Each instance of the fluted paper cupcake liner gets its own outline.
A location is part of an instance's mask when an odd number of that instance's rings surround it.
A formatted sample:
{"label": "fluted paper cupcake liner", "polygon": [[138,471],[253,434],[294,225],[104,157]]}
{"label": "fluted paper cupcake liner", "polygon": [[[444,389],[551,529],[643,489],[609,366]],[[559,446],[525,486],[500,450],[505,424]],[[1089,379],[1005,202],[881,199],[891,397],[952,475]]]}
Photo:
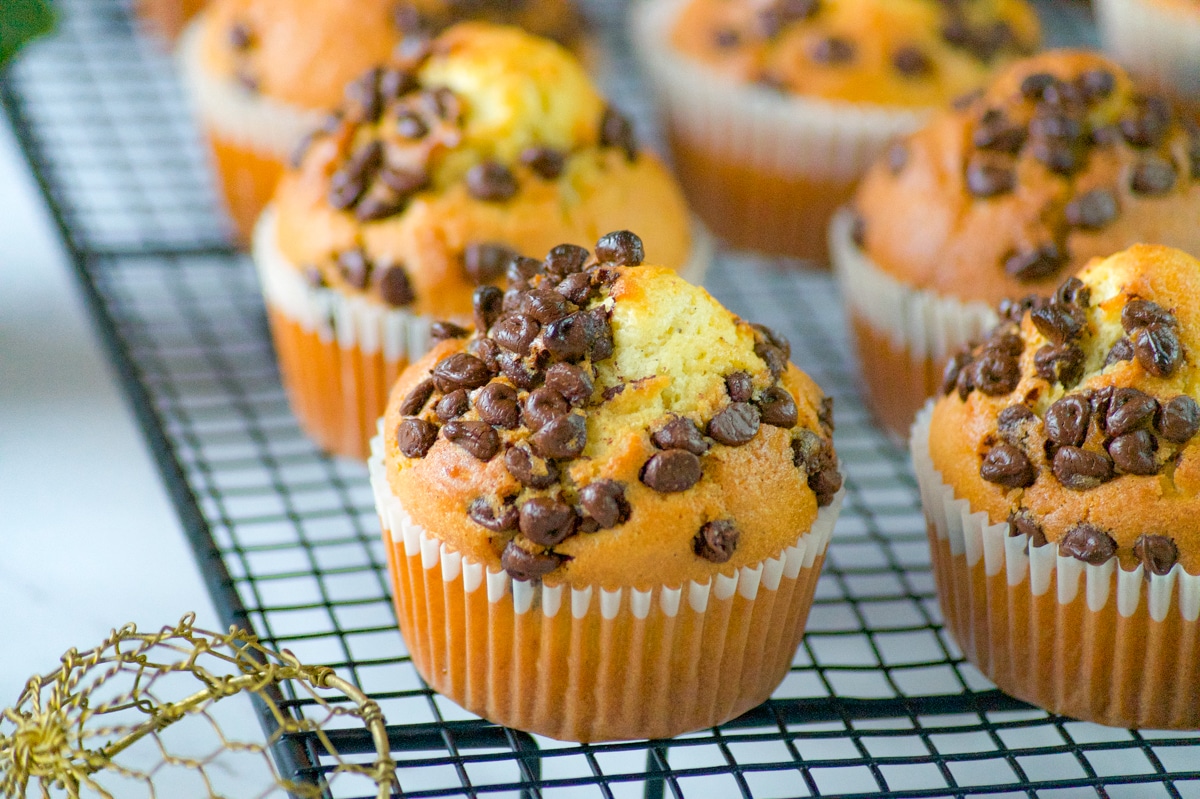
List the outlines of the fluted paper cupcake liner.
{"label": "fluted paper cupcake liner", "polygon": [[820,509],[810,530],[798,533],[795,543],[761,563],[720,574],[708,582],[634,587],[570,586],[515,580],[453,550],[411,520],[387,481],[380,438],[375,438],[369,466],[392,579],[397,616],[412,660],[427,683],[466,709],[501,724],[563,740],[585,742],[668,737],[722,723],[764,702],[785,676],[800,640],[842,497],[840,492],[830,506]]}
{"label": "fluted paper cupcake liner", "polygon": [[1161,88],[1200,106],[1200,13],[1171,8],[1167,4],[1142,0],[1095,0],[1097,19],[1105,49],[1133,72],[1154,82]]}
{"label": "fluted paper cupcake liner", "polygon": [[677,53],[670,44],[672,26],[686,0],[644,0],[633,9],[633,26],[638,54],[663,112],[677,168],[692,205],[714,232],[743,247],[820,260],[825,260],[825,229],[834,210],[848,199],[855,182],[892,139],[919,129],[929,112],[865,104],[842,103],[782,94],[725,77]]}
{"label": "fluted paper cupcake liner", "polygon": [[852,240],[853,214],[843,209],[834,217],[829,228],[831,259],[856,344],[865,382],[867,403],[891,435],[900,440],[906,438],[915,413],[940,387],[942,371],[950,356],[973,340],[978,340],[999,321],[993,309],[982,302],[965,302],[927,290],[913,288],[895,279],[872,261]]}
{"label": "fluted paper cupcake liner", "polygon": [[927,523],[938,594],[945,621],[965,656],[1003,691],[1058,714],[1114,726],[1183,729],[1200,729],[1200,576],[1188,574],[1178,563],[1168,574],[1145,577],[1142,565],[1125,571],[1114,557],[1102,565],[1092,565],[1059,553],[1056,542],[1032,547],[1025,535],[1010,536],[1008,522],[992,523],[985,512],[973,510],[967,500],[958,497],[934,466],[929,451],[932,402],[919,415],[912,429],[911,450]]}
{"label": "fluted paper cupcake liner", "polygon": [[[431,348],[430,326],[438,319],[399,308],[387,308],[362,296],[351,296],[331,288],[313,286],[278,248],[274,211],[268,206],[254,231],[253,254],[267,307],[269,321],[283,380],[293,408],[304,430],[327,451],[361,459],[367,456],[368,444],[385,409],[390,388],[404,368]],[[702,281],[714,252],[711,236],[696,222],[692,232],[692,253],[680,274],[694,284]]]}

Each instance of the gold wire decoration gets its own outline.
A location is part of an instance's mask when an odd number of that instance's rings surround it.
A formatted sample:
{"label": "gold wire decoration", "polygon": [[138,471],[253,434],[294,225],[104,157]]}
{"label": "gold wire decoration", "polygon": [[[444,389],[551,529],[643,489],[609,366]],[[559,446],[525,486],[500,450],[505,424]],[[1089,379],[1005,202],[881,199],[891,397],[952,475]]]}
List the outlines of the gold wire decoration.
{"label": "gold wire decoration", "polygon": [[[289,651],[275,652],[259,644],[256,635],[234,627],[223,635],[194,628],[195,614],[188,614],[178,624],[155,633],[141,633],[131,624],[113,632],[101,645],[87,652],[67,651],[58,670],[29,680],[16,705],[0,713],[0,794],[9,799],[62,796],[127,799],[140,793],[150,799],[201,796],[223,799],[293,795],[305,799],[332,796],[333,782],[341,780],[359,796],[389,797],[395,785],[395,764],[390,756],[385,721],[378,705],[328,667],[303,665]],[[277,745],[306,751],[320,766],[311,782],[282,775],[270,751]],[[273,720],[275,729],[264,741],[237,740],[223,728],[233,726],[258,731],[251,704],[244,700],[253,694]],[[362,743],[362,735],[338,736],[339,729],[369,730],[372,751],[339,752],[332,738]],[[237,705],[242,717],[223,710]],[[242,702],[221,703],[232,697],[242,697]],[[326,698],[320,691],[340,694]]]}

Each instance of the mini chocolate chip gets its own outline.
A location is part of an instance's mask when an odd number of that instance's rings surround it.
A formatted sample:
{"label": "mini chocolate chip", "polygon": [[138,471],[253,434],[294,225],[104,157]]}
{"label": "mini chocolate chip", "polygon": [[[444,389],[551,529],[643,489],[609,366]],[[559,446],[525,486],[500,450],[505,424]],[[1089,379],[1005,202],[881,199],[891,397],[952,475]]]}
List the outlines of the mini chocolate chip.
{"label": "mini chocolate chip", "polygon": [[366,187],[364,181],[347,175],[340,171],[331,176],[330,189],[328,196],[328,203],[336,210],[345,210],[351,208],[362,196]]}
{"label": "mini chocolate chip", "polygon": [[1155,398],[1138,389],[1129,387],[1120,387],[1112,392],[1105,421],[1105,431],[1111,436],[1119,436],[1137,429],[1151,424],[1158,413],[1159,405]]}
{"label": "mini chocolate chip", "polygon": [[947,363],[943,371],[941,389],[943,395],[949,395],[957,386],[960,375],[974,360],[969,352],[958,352],[953,355]]}
{"label": "mini chocolate chip", "polygon": [[1001,437],[1015,446],[1022,436],[1022,427],[1036,419],[1036,415],[1026,406],[1018,404],[1008,406],[997,415],[997,430]]}
{"label": "mini chocolate chip", "polygon": [[778,378],[787,370],[787,356],[784,351],[777,347],[765,342],[757,342],[754,348],[755,354],[764,361],[773,377]]}
{"label": "mini chocolate chip", "polygon": [[1035,468],[1027,456],[1018,448],[1006,443],[999,443],[992,447],[982,460],[980,471],[981,479],[1009,488],[1023,488],[1032,485],[1036,478]]}
{"label": "mini chocolate chip", "polygon": [[638,146],[633,126],[629,119],[610,106],[605,109],[600,126],[600,143],[604,146],[622,149],[628,161],[633,161],[637,158]]}
{"label": "mini chocolate chip", "polygon": [[234,75],[236,82],[247,91],[253,93],[257,93],[260,89],[259,80],[247,65],[243,65],[236,68]]}
{"label": "mini chocolate chip", "polygon": [[1102,565],[1116,554],[1117,545],[1113,538],[1097,526],[1085,523],[1081,523],[1072,528],[1058,543],[1059,553],[1070,556],[1093,565]]}
{"label": "mini chocolate chip", "polygon": [[1045,428],[1047,439],[1059,445],[1082,446],[1087,435],[1091,414],[1088,398],[1080,394],[1072,394],[1058,400],[1047,409],[1045,416]]}
{"label": "mini chocolate chip", "polygon": [[567,401],[559,392],[548,387],[543,387],[530,392],[523,405],[523,418],[526,426],[532,431],[537,431],[550,422],[570,412],[570,407]]}
{"label": "mini chocolate chip", "polygon": [[999,109],[989,109],[983,115],[972,136],[973,145],[980,149],[1016,155],[1027,140],[1027,132],[1025,128],[1012,122]]}
{"label": "mini chocolate chip", "polygon": [[513,540],[508,542],[501,555],[501,566],[513,580],[528,581],[537,580],[554,571],[567,559],[563,556],[550,552],[538,553],[528,552]]}
{"label": "mini chocolate chip", "polygon": [[1066,143],[1052,140],[1038,140],[1033,143],[1030,151],[1035,159],[1053,173],[1066,176],[1073,175],[1083,167],[1079,153],[1070,145]]}
{"label": "mini chocolate chip", "polygon": [[588,249],[572,244],[561,244],[551,249],[544,261],[543,265],[546,272],[561,278],[582,271],[589,257]]}
{"label": "mini chocolate chip", "polygon": [[1194,399],[1186,395],[1180,395],[1173,398],[1164,405],[1155,427],[1164,440],[1174,443],[1181,444],[1188,442],[1200,429],[1200,407]]}
{"label": "mini chocolate chip", "polygon": [[975,388],[975,379],[976,371],[973,367],[974,361],[972,360],[968,368],[963,369],[959,372],[955,386],[959,399],[965,402],[970,394]]}
{"label": "mini chocolate chip", "polygon": [[694,421],[685,417],[676,417],[650,436],[654,444],[658,447],[665,450],[684,450],[696,455],[702,455],[710,449],[710,444],[705,440],[702,432]]}
{"label": "mini chocolate chip", "polygon": [[1051,300],[1054,304],[1073,306],[1083,309],[1089,308],[1090,303],[1091,289],[1078,278],[1073,276],[1063,282],[1056,290]]}
{"label": "mini chocolate chip", "polygon": [[537,386],[540,376],[536,368],[527,363],[522,356],[497,348],[495,359],[500,372],[516,386],[521,389],[532,390]]}
{"label": "mini chocolate chip", "polygon": [[488,499],[478,496],[468,507],[467,515],[470,519],[485,528],[494,532],[504,532],[517,529],[519,517],[518,509],[509,503],[502,504],[500,510],[496,510]]}
{"label": "mini chocolate chip", "polygon": [[1157,155],[1146,155],[1132,170],[1130,182],[1130,189],[1136,194],[1151,196],[1155,196],[1168,193],[1175,187],[1177,176],[1175,167],[1173,163]]}
{"label": "mini chocolate chip", "polygon": [[934,64],[927,54],[917,46],[910,45],[899,48],[893,55],[892,62],[896,69],[902,74],[909,77],[920,77],[928,74],[933,70]]}
{"label": "mini chocolate chip", "polygon": [[602,401],[609,401],[623,393],[625,389],[625,384],[619,383],[602,390]]}
{"label": "mini chocolate chip", "polygon": [[379,66],[368,70],[359,77],[346,84],[344,91],[345,100],[358,115],[362,121],[372,123],[378,120],[382,109],[382,104],[379,92],[379,81],[382,70]]}
{"label": "mini chocolate chip", "polygon": [[834,497],[841,488],[843,483],[843,478],[835,465],[831,465],[808,478],[808,485],[814,492],[818,507],[825,507],[832,503]]}
{"label": "mini chocolate chip", "polygon": [[374,267],[361,248],[355,248],[343,251],[337,255],[337,263],[341,274],[346,283],[352,288],[359,290],[365,289],[369,282]]}
{"label": "mini chocolate chip", "polygon": [[415,292],[413,291],[407,271],[403,266],[396,264],[385,269],[379,280],[379,289],[381,297],[389,306],[400,307],[411,304],[416,298]]}
{"label": "mini chocolate chip", "polygon": [[629,518],[630,508],[625,498],[624,487],[621,483],[614,480],[597,480],[582,488],[579,493],[580,504],[589,517],[595,520],[601,529],[610,529],[619,525]]}
{"label": "mini chocolate chip", "polygon": [[554,289],[572,303],[582,306],[586,305],[592,296],[593,290],[591,275],[585,272],[580,272],[566,276]]}
{"label": "mini chocolate chip", "polygon": [[1167,536],[1148,534],[1143,534],[1136,539],[1133,548],[1134,556],[1140,560],[1144,568],[1144,575],[1148,580],[1151,574],[1163,576],[1169,573],[1178,561],[1178,548],[1174,541]]}
{"label": "mini chocolate chip", "polygon": [[577,406],[583,405],[589,401],[594,389],[594,381],[588,372],[577,366],[564,363],[555,363],[547,371],[545,377],[545,384],[546,388],[556,391],[572,405]]}
{"label": "mini chocolate chip", "polygon": [[1107,415],[1111,406],[1114,390],[1112,386],[1105,386],[1090,393],[1089,402],[1093,419],[1101,432],[1105,432],[1107,428]]}
{"label": "mini chocolate chip", "polygon": [[1043,110],[1038,112],[1030,121],[1028,128],[1030,135],[1043,141],[1068,144],[1078,142],[1083,138],[1085,131],[1085,126],[1083,118],[1057,110],[1047,111]]}
{"label": "mini chocolate chip", "polygon": [[457,389],[443,396],[435,406],[435,413],[441,421],[447,422],[457,418],[466,412],[470,406],[469,398],[466,389]]}
{"label": "mini chocolate chip", "polygon": [[730,398],[734,402],[747,402],[751,400],[753,393],[753,387],[751,377],[747,372],[741,371],[737,371],[726,376],[725,380],[727,392]]}
{"label": "mini chocolate chip", "polygon": [[410,109],[404,109],[396,116],[396,131],[402,137],[409,140],[418,140],[428,135],[428,126],[420,116]]}
{"label": "mini chocolate chip", "polygon": [[1070,489],[1079,491],[1091,489],[1113,478],[1113,462],[1105,455],[1073,446],[1064,446],[1055,453],[1052,464],[1052,471],[1061,484]]}
{"label": "mini chocolate chip", "polygon": [[997,312],[1001,319],[1019,325],[1022,321],[1025,313],[1040,304],[1040,298],[1035,295],[1030,295],[1017,300],[1005,299],[1000,302],[997,308]]}
{"label": "mini chocolate chip", "polygon": [[1173,314],[1155,302],[1140,298],[1131,298],[1122,309],[1121,318],[1122,327],[1127,333],[1131,333],[1138,329],[1154,324],[1173,326],[1178,322]]}
{"label": "mini chocolate chip", "polygon": [[612,351],[611,325],[601,307],[592,311],[580,311],[566,316],[548,325],[542,337],[543,344],[548,352],[556,358],[564,360],[576,360],[590,355],[595,360],[602,360],[610,356]]}
{"label": "mini chocolate chip", "polygon": [[758,432],[761,420],[760,410],[751,404],[744,402],[735,402],[718,412],[709,422],[707,431],[709,436],[728,446],[741,446],[750,442]]}
{"label": "mini chocolate chip", "polygon": [[738,45],[741,40],[740,34],[736,30],[726,27],[716,29],[713,33],[712,37],[713,45],[720,49],[729,49]]}
{"label": "mini chocolate chip", "polygon": [[253,32],[249,25],[243,22],[236,22],[228,29],[228,40],[229,44],[234,50],[243,51],[248,49],[253,46],[255,40]]}
{"label": "mini chocolate chip", "polygon": [[378,172],[378,181],[397,195],[391,200],[402,208],[412,195],[428,187],[431,179],[426,171],[418,169],[403,169],[395,167],[385,167]]}
{"label": "mini chocolate chip", "polygon": [[482,286],[475,289],[472,296],[474,319],[475,326],[480,335],[484,335],[499,316],[504,293],[498,288],[493,286]]}
{"label": "mini chocolate chip", "polygon": [[501,243],[472,243],[463,250],[462,261],[464,270],[473,283],[480,285],[494,282],[504,276],[507,267],[517,253]]}
{"label": "mini chocolate chip", "polygon": [[656,453],[647,460],[641,471],[640,480],[649,487],[661,493],[675,493],[684,491],[695,485],[702,477],[701,459],[693,453],[682,449],[672,449]]}
{"label": "mini chocolate chip", "polygon": [[505,429],[516,429],[520,423],[520,415],[517,390],[506,383],[494,381],[484,386],[474,398],[474,405],[480,419],[492,425]]}
{"label": "mini chocolate chip", "polygon": [[1116,79],[1112,72],[1105,69],[1092,69],[1084,72],[1077,78],[1076,83],[1086,103],[1094,103],[1110,96],[1116,85]]}
{"label": "mini chocolate chip", "polygon": [[1038,331],[1052,342],[1060,344],[1074,341],[1080,338],[1085,330],[1086,320],[1083,310],[1075,306],[1062,304],[1045,304],[1031,310],[1031,320]]}
{"label": "mini chocolate chip", "polygon": [[1088,230],[1099,230],[1115,220],[1119,212],[1116,196],[1109,189],[1094,189],[1076,198],[1065,206],[1065,218],[1069,226]]}
{"label": "mini chocolate chip", "polygon": [[789,429],[796,425],[798,417],[798,412],[796,404],[790,392],[781,386],[774,386],[765,390],[757,401],[763,423],[774,426]]}
{"label": "mini chocolate chip", "polygon": [[578,516],[572,507],[560,501],[546,497],[536,497],[522,504],[519,511],[519,530],[526,538],[536,544],[547,546],[554,546],[573,534],[578,523]]}
{"label": "mini chocolate chip", "polygon": [[584,451],[587,441],[587,432],[586,419],[581,415],[572,413],[555,418],[544,425],[529,439],[535,453],[547,458],[569,459],[578,457]]}
{"label": "mini chocolate chip", "polygon": [[831,396],[822,396],[819,403],[818,412],[818,422],[821,427],[828,435],[832,435],[835,429],[834,415],[834,398]]}
{"label": "mini chocolate chip", "polygon": [[547,325],[566,316],[575,310],[574,306],[560,294],[552,289],[540,288],[524,292],[521,301],[521,311],[543,325]]}
{"label": "mini chocolate chip", "polygon": [[1021,510],[1009,514],[1008,521],[1010,527],[1009,536],[1025,535],[1028,539],[1028,545],[1034,547],[1044,546],[1047,542],[1042,526],[1036,520],[1028,510]]}
{"label": "mini chocolate chip", "polygon": [[400,422],[397,427],[396,438],[401,453],[409,458],[423,458],[435,442],[438,434],[438,428],[432,423],[422,419],[414,418],[409,418]]}
{"label": "mini chocolate chip", "polygon": [[[827,465],[825,454],[827,446],[826,441],[814,432],[807,429],[801,429],[795,433],[791,443],[793,454],[793,464],[810,476],[814,475]],[[832,461],[832,456],[827,460]]]}
{"label": "mini chocolate chip", "polygon": [[1183,354],[1179,339],[1172,327],[1161,323],[1154,323],[1136,331],[1132,338],[1137,362],[1151,375],[1162,378],[1170,377],[1177,369],[1182,360]]}
{"label": "mini chocolate chip", "polygon": [[739,541],[740,533],[730,520],[719,520],[705,523],[700,529],[693,540],[693,549],[696,555],[714,563],[724,563],[729,561],[732,557]]}
{"label": "mini chocolate chip", "polygon": [[951,102],[951,107],[956,110],[963,111],[967,110],[985,95],[983,89],[975,89],[957,96]]}
{"label": "mini chocolate chip", "polygon": [[1118,436],[1108,444],[1108,452],[1116,467],[1123,472],[1136,475],[1152,475],[1157,473],[1159,468],[1155,458],[1156,443],[1151,433],[1144,429]]}
{"label": "mini chocolate chip", "polygon": [[1059,79],[1052,74],[1043,72],[1030,74],[1023,79],[1020,85],[1020,92],[1027,100],[1042,100],[1047,89],[1059,83]]}
{"label": "mini chocolate chip", "polygon": [[1004,353],[992,350],[986,350],[971,365],[973,376],[972,384],[980,391],[989,396],[1001,396],[1011,393],[1020,381],[1020,368],[1016,359]]}
{"label": "mini chocolate chip", "polygon": [[506,278],[512,287],[519,289],[527,289],[530,280],[542,272],[543,266],[541,261],[523,256],[517,256],[508,266],[506,272]]}
{"label": "mini chocolate chip", "polygon": [[1171,109],[1166,101],[1158,97],[1150,97],[1141,99],[1133,116],[1122,119],[1119,124],[1120,132],[1133,147],[1150,148],[1158,146],[1162,141],[1170,127],[1171,121]]}
{"label": "mini chocolate chip", "polygon": [[1104,368],[1118,362],[1132,360],[1135,356],[1133,344],[1127,337],[1123,337],[1114,343],[1106,357],[1104,363]]}
{"label": "mini chocolate chip", "polygon": [[436,321],[431,324],[430,329],[430,335],[433,340],[437,341],[459,339],[467,337],[470,333],[468,329],[448,321]]}
{"label": "mini chocolate chip", "polygon": [[497,344],[489,338],[487,338],[477,336],[470,339],[467,344],[467,352],[477,357],[486,364],[493,373],[499,370],[499,365],[497,362],[497,356],[501,351]]}
{"label": "mini chocolate chip", "polygon": [[1054,275],[1067,263],[1069,257],[1065,249],[1054,243],[1047,243],[1034,249],[1021,252],[1014,252],[1005,258],[1004,267],[1006,273],[1022,282],[1035,282]]}
{"label": "mini chocolate chip", "polygon": [[434,380],[426,378],[411,389],[402,402],[399,409],[400,414],[406,416],[414,416],[419,414],[424,408],[435,389]]}
{"label": "mini chocolate chip", "polygon": [[561,175],[565,165],[565,157],[562,151],[550,147],[540,146],[535,146],[524,149],[519,156],[520,162],[528,167],[540,177],[546,180],[555,180]]}
{"label": "mini chocolate chip", "polygon": [[[902,141],[897,141],[890,145],[887,150],[885,160],[889,170],[892,175],[897,175],[901,173],[907,165],[909,158],[909,150],[906,142]],[[862,223],[865,229],[865,223],[860,214],[856,213],[855,217],[856,223]],[[862,242],[858,241],[860,247]]]}
{"label": "mini chocolate chip", "polygon": [[385,102],[395,100],[417,88],[418,82],[417,76],[407,70],[396,68],[386,68],[380,74],[378,83],[380,98]]}
{"label": "mini chocolate chip", "polygon": [[635,234],[627,230],[619,230],[608,233],[599,239],[595,248],[595,253],[599,261],[619,266],[637,266],[642,264],[644,260],[644,249],[642,239]]}
{"label": "mini chocolate chip", "polygon": [[541,326],[533,319],[525,315],[517,314],[504,317],[494,324],[489,332],[490,337],[500,346],[507,350],[523,357],[529,355],[532,344],[541,331]]}
{"label": "mini chocolate chip", "polygon": [[557,483],[559,479],[559,469],[553,462],[534,454],[526,444],[518,444],[505,451],[505,465],[510,474],[524,486],[536,489],[542,489],[547,488]]}
{"label": "mini chocolate chip", "polygon": [[432,370],[432,376],[438,388],[444,392],[450,392],[458,388],[473,389],[485,385],[491,378],[491,371],[483,361],[476,357],[460,351],[448,356],[439,361]]}
{"label": "mini chocolate chip", "polygon": [[462,448],[478,460],[486,462],[496,455],[500,448],[500,440],[498,434],[488,423],[481,421],[466,421],[457,420],[447,423],[442,429],[442,434],[446,439]]}
{"label": "mini chocolate chip", "polygon": [[984,352],[994,352],[1014,358],[1020,357],[1024,350],[1024,343],[1016,329],[1002,325],[993,330],[989,338],[984,344]]}
{"label": "mini chocolate chip", "polygon": [[477,200],[488,202],[502,202],[510,199],[518,193],[518,186],[515,178],[509,169],[496,161],[486,161],[473,167],[467,172],[466,181],[469,194]]}
{"label": "mini chocolate chip", "polygon": [[362,222],[370,222],[387,218],[399,213],[407,206],[408,198],[404,196],[399,196],[385,188],[381,189],[377,183],[375,188],[359,199],[354,211],[355,218]]}
{"label": "mini chocolate chip", "polygon": [[988,198],[997,196],[1011,192],[1015,185],[1016,179],[1014,170],[1009,166],[973,157],[968,163],[966,169],[966,179],[967,187],[971,194],[980,198]]}
{"label": "mini chocolate chip", "polygon": [[791,352],[791,347],[790,343],[786,337],[774,329],[762,324],[753,323],[749,326],[764,339],[766,343],[781,350],[786,358],[790,358]]}
{"label": "mini chocolate chip", "polygon": [[856,47],[850,39],[834,36],[830,36],[819,40],[811,47],[810,52],[813,61],[819,64],[830,65],[840,65],[850,63],[856,57]]}

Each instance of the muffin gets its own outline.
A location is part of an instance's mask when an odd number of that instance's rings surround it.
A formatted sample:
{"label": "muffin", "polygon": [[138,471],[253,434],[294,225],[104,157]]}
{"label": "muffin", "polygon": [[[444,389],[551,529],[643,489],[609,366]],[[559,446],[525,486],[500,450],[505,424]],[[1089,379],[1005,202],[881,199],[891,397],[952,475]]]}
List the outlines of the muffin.
{"label": "muffin", "polygon": [[1200,261],[1178,250],[1140,244],[1105,260],[1098,259],[1059,287],[1050,299],[1033,298],[1004,306],[1002,320],[983,343],[954,357],[955,384],[914,425],[912,449],[928,523],[938,593],[947,625],[967,657],[1005,692],[1057,713],[1119,727],[1200,728],[1200,452],[1196,354],[1200,352]]}
{"label": "muffin", "polygon": [[918,128],[930,110],[984,84],[996,68],[1034,49],[1040,40],[1037,18],[1025,0],[772,0],[648,0],[635,10],[634,25],[638,51],[662,107],[676,165],[691,204],[713,231],[737,247],[826,261],[825,229],[835,209],[849,200],[855,182],[891,139]]}
{"label": "muffin", "polygon": [[207,0],[136,0],[134,8],[139,19],[149,31],[170,42],[174,41],[181,33],[191,19],[207,4]]}
{"label": "muffin", "polygon": [[840,498],[841,479],[832,445],[831,403],[810,379],[788,362],[789,345],[778,333],[740,320],[667,267],[644,265],[639,237],[620,230],[602,237],[587,260],[560,257],[574,245],[555,247],[541,267],[510,285],[502,306],[481,314],[476,333],[443,341],[402,375],[394,388],[370,464],[389,559],[399,624],[416,668],[432,686],[467,709],[501,724],[573,742],[666,737],[724,722],[764,701],[785,675],[800,640]]}
{"label": "muffin", "polygon": [[285,385],[303,427],[329,452],[362,458],[399,372],[455,327],[433,326],[434,320],[470,325],[479,303],[494,301],[506,272],[528,269],[528,255],[539,256],[563,240],[592,241],[603,232],[648,220],[643,229],[648,256],[699,281],[710,251],[702,232],[693,233],[682,194],[660,161],[638,147],[630,123],[598,95],[577,60],[557,44],[510,27],[465,22],[440,35],[422,58],[368,72],[348,89],[349,100],[309,141],[296,168],[286,172],[258,230],[254,247]]}
{"label": "muffin", "polygon": [[469,3],[432,0],[405,3],[394,0],[358,0],[350,4],[336,0],[213,0],[181,41],[180,54],[184,76],[210,144],[227,205],[238,237],[248,240],[256,218],[270,197],[287,161],[306,133],[321,122],[325,112],[341,103],[345,86],[372,66],[422,51],[430,35],[454,17],[478,15],[530,25],[531,32],[555,36],[572,46],[583,47],[583,24],[569,0],[530,0],[517,4],[475,0]]}
{"label": "muffin", "polygon": [[1105,50],[1136,74],[1161,91],[1175,95],[1178,100],[1200,111],[1200,3],[1196,0],[1098,0],[1095,7],[1101,36]]}
{"label": "muffin", "polygon": [[857,212],[839,216],[831,227],[831,248],[863,369],[868,404],[888,431],[902,438],[923,401],[937,391],[948,355],[989,329],[997,320],[990,309],[1006,297],[1049,293],[1064,279],[1089,261],[1140,242],[1160,243],[1200,254],[1200,135],[1161,97],[1141,89],[1121,68],[1094,52],[1055,51],[1012,65],[980,96],[937,115],[924,129],[895,145],[870,170],[853,200]]}

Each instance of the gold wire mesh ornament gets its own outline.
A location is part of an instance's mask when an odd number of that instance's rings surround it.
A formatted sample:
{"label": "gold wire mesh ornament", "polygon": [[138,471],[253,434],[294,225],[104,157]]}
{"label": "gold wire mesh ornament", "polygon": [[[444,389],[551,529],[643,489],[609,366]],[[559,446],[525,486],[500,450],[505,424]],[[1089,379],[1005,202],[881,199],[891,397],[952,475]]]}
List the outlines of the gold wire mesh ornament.
{"label": "gold wire mesh ornament", "polygon": [[[333,783],[338,782],[338,795],[389,797],[395,785],[395,764],[390,756],[385,721],[378,705],[328,667],[303,665],[289,651],[275,652],[260,645],[255,635],[232,626],[225,635],[194,628],[194,614],[188,614],[178,624],[155,633],[140,633],[132,623],[114,632],[99,646],[82,654],[71,648],[55,672],[30,679],[16,705],[0,713],[0,793],[9,799],[39,796],[102,797],[106,799],[200,797],[238,799],[292,795],[306,799],[333,795]],[[302,748],[317,767],[310,782],[282,775],[270,752],[276,746]],[[233,738],[225,728],[235,725],[257,731],[250,696],[272,717],[274,730],[264,742]],[[338,734],[366,728],[371,743],[340,754],[332,739],[362,742],[363,736]],[[239,712],[223,712],[236,705]]]}

